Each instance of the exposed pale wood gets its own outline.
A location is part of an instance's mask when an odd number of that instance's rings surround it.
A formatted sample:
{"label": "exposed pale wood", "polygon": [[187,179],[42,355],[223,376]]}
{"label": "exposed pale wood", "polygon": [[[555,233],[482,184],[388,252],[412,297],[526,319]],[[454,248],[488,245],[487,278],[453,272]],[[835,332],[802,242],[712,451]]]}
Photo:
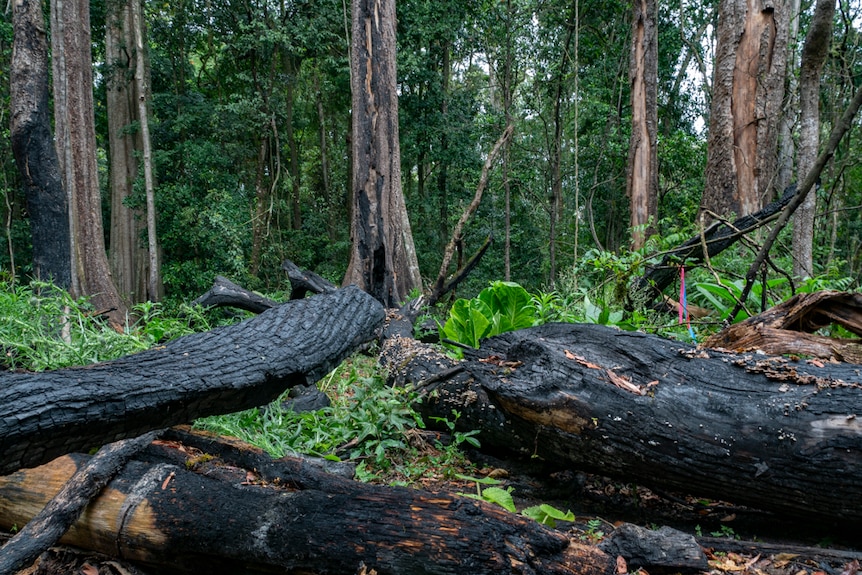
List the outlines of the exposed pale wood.
{"label": "exposed pale wood", "polygon": [[104,446],[81,468],[69,478],[57,494],[9,541],[0,548],[0,575],[11,575],[34,562],[39,555],[56,543],[78,518],[90,502],[119,471],[130,458],[150,444],[156,438],[157,432],[150,432],[140,437],[120,441]]}
{"label": "exposed pale wood", "polygon": [[[147,564],[171,573],[254,573],[269,572],[354,574],[362,563],[380,575],[409,573],[490,575],[498,573],[612,575],[613,560],[600,551],[569,539],[566,535],[492,505],[454,495],[360,483],[323,472],[319,467],[291,458],[275,461],[249,450],[242,458],[254,467],[242,470],[234,462],[211,460],[196,473],[188,469],[187,455],[169,442],[161,442],[150,450],[147,461],[130,461],[63,539],[64,543]],[[0,478],[0,525],[6,529],[13,522],[22,523],[80,464],[84,456],[66,456],[41,467]]]}
{"label": "exposed pale wood", "polygon": [[816,293],[799,294],[762,313],[730,326],[708,338],[704,345],[740,352],[758,350],[773,355],[794,354],[860,364],[862,360],[862,341],[855,339],[837,339],[812,333],[835,322],[855,334],[862,336],[862,294],[831,291],[821,291]]}

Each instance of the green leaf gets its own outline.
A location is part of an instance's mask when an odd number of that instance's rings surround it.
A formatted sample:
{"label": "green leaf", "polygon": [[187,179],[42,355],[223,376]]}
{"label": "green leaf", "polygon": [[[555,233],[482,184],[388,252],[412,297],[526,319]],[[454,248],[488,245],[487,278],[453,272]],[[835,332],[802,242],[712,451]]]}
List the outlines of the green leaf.
{"label": "green leaf", "polygon": [[493,335],[525,328],[534,325],[536,318],[535,305],[531,296],[523,287],[513,282],[495,281],[478,295],[478,299],[484,302],[498,317],[497,329]]}
{"label": "green leaf", "polygon": [[508,490],[497,487],[488,487],[482,491],[482,499],[489,502],[497,504],[515,514],[516,510],[512,496]]}
{"label": "green leaf", "polygon": [[493,313],[484,302],[477,300],[458,299],[450,310],[449,318],[443,328],[444,337],[476,348],[482,338],[487,337],[491,329],[491,320]]}
{"label": "green leaf", "polygon": [[533,519],[538,522],[551,527],[556,527],[556,520],[569,521],[574,521],[575,517],[571,511],[564,512],[550,505],[544,504],[527,508],[522,511],[522,514]]}

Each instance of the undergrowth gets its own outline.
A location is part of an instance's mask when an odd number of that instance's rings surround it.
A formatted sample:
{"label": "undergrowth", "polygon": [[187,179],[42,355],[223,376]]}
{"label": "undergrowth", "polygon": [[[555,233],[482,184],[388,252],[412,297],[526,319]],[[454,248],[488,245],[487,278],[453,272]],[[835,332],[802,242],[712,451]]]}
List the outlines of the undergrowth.
{"label": "undergrowth", "polygon": [[49,370],[110,360],[143,350],[183,335],[210,329],[213,325],[202,309],[184,305],[167,313],[162,304],[149,302],[133,307],[135,317],[130,319],[122,333],[115,331],[96,313],[86,298],[74,299],[67,292],[49,283],[13,284],[0,281],[0,317],[5,318],[0,324],[0,363],[5,369],[36,371]]}
{"label": "undergrowth", "polygon": [[361,480],[405,484],[414,484],[430,476],[451,473],[471,466],[457,445],[471,439],[477,444],[471,433],[453,434],[454,441],[445,446],[430,433],[421,433],[425,426],[420,414],[413,408],[416,398],[412,391],[389,385],[373,359],[357,355],[347,360],[318,384],[319,389],[330,397],[331,405],[316,411],[296,413],[286,404],[287,394],[267,406],[227,415],[214,416],[198,420],[195,427],[221,434],[234,436],[263,449],[275,457],[300,454],[317,456],[337,461],[349,461],[357,464],[357,475]]}

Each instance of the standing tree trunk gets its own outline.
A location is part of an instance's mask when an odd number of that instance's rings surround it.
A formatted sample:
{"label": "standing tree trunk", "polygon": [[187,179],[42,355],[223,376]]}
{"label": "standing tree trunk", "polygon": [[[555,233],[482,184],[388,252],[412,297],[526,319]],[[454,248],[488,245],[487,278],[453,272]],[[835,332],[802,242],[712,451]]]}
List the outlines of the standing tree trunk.
{"label": "standing tree trunk", "polygon": [[140,210],[127,205],[128,198],[133,194],[134,183],[138,174],[138,163],[137,154],[142,148],[139,131],[129,129],[137,120],[137,87],[130,79],[134,71],[135,64],[132,53],[134,41],[129,3],[116,1],[107,3],[106,25],[107,101],[110,188],[111,200],[110,248],[110,263],[115,282],[120,294],[131,302],[138,303],[146,300],[147,254],[141,243],[141,238],[144,228],[144,218]]}
{"label": "standing tree trunk", "polygon": [[159,301],[163,295],[163,286],[160,271],[160,258],[156,227],[155,188],[147,101],[149,94],[149,74],[148,57],[144,40],[145,28],[141,0],[130,0],[135,44],[136,63],[135,68],[135,81],[138,100],[138,114],[140,125],[142,144],[145,191],[148,267],[147,282],[147,293],[149,301]]}
{"label": "standing tree trunk", "polygon": [[33,271],[36,278],[53,282],[60,287],[69,288],[71,283],[68,203],[60,175],[60,169],[51,131],[48,104],[48,67],[45,23],[40,0],[19,0],[13,3],[13,16],[14,40],[10,76],[11,123],[10,128],[12,150],[25,187],[30,221],[33,250]]}
{"label": "standing tree trunk", "polygon": [[396,40],[395,0],[352,0],[352,68],[351,83],[353,107],[352,147],[353,191],[351,227],[351,258],[343,284],[355,283],[388,307],[396,307],[406,298],[411,290],[422,286],[410,225],[402,192],[401,183],[395,60]]}
{"label": "standing tree trunk", "polygon": [[[797,164],[799,177],[804,178],[813,165],[818,153],[820,124],[819,112],[821,71],[827,55],[831,39],[832,23],[835,7],[835,0],[818,0],[813,18],[810,25],[803,50],[800,68],[800,132]],[[814,276],[813,253],[814,217],[816,201],[816,193],[809,193],[794,215],[793,238],[793,275],[799,278]]]}
{"label": "standing tree trunk", "polygon": [[801,11],[801,0],[788,0],[787,7],[790,16],[788,40],[788,59],[786,69],[786,75],[787,81],[784,108],[779,129],[779,136],[778,165],[776,173],[776,189],[781,190],[785,189],[794,181],[794,165],[796,154],[796,144],[794,140],[794,132],[798,116],[798,103],[799,93],[798,79],[799,65],[796,47],[799,35],[799,23]]}
{"label": "standing tree trunk", "polygon": [[777,137],[784,91],[789,15],[783,0],[761,2],[757,0],[720,0],[719,18],[709,130],[706,181],[700,208],[722,215],[734,213],[738,216],[750,214],[760,209],[774,194]]}
{"label": "standing tree trunk", "polygon": [[56,143],[64,182],[69,200],[72,255],[72,293],[79,296],[89,296],[98,313],[104,314],[115,328],[122,326],[126,320],[128,310],[113,282],[105,250],[96,154],[95,124],[94,119],[89,2],[85,0],[51,0],[51,22],[54,77]]}
{"label": "standing tree trunk", "polygon": [[657,218],[658,170],[656,145],[658,117],[657,110],[658,44],[656,25],[657,8],[655,0],[636,0],[633,4],[633,22],[630,61],[630,72],[632,115],[632,126],[628,162],[627,192],[630,202],[633,249],[640,249],[651,234]]}

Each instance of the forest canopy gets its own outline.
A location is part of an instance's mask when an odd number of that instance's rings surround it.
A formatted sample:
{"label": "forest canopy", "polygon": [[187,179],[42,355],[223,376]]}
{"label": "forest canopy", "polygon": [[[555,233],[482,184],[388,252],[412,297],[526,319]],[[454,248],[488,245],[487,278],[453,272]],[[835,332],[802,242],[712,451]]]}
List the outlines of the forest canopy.
{"label": "forest canopy", "polygon": [[[716,104],[721,98],[722,27],[727,25],[732,2],[637,3],[598,0],[466,2],[397,2],[397,84],[401,182],[423,284],[433,283],[456,222],[475,194],[486,156],[508,124],[515,129],[490,174],[486,193],[459,238],[457,259],[466,260],[491,236],[492,244],[460,292],[473,296],[494,279],[512,280],[530,289],[586,289],[614,275],[638,273],[647,257],[698,231],[710,189],[712,153],[719,149]],[[338,1],[144,2],[137,26],[143,34],[142,51],[135,48],[134,2],[95,0],[90,3],[96,154],[106,249],[116,279],[126,254],[148,249],[147,190],[152,186],[161,277],[167,296],[184,298],[204,292],[219,273],[253,289],[273,291],[286,285],[281,264],[286,258],[339,284],[350,262],[352,181],[351,72],[351,6]],[[775,9],[776,49],[786,65],[770,87],[781,92],[777,109],[751,95],[752,109],[774,120],[757,141],[775,140],[762,154],[772,161],[769,182],[759,182],[762,204],[777,198],[788,184],[803,178],[797,158],[801,135],[800,74],[807,34],[814,28],[815,3],[787,3]],[[857,277],[861,264],[858,120],[825,168],[815,195],[812,277]],[[0,23],[0,105],[3,129],[0,139],[5,249],[0,252],[0,265],[9,277],[32,275],[30,215],[20,174],[15,168],[8,129],[14,12],[7,9]],[[820,141],[824,141],[862,80],[859,3],[841,0],[834,4],[816,93]],[[790,270],[796,252],[788,233],[773,252],[779,269]],[[739,273],[755,253],[743,247],[727,256],[726,274]],[[119,289],[134,304],[159,291],[129,283]],[[641,188],[654,204],[639,221],[631,198]],[[144,124],[136,108],[135,75],[141,69],[146,104]],[[147,182],[141,134],[146,123],[154,176]],[[653,182],[632,184],[641,156]],[[128,116],[116,116],[118,94],[130,101]],[[635,145],[642,125],[648,148]],[[111,141],[120,134],[129,140],[122,149]],[[643,53],[655,63],[638,71]],[[738,212],[710,214],[731,219]],[[732,46],[737,59],[746,47]]]}

